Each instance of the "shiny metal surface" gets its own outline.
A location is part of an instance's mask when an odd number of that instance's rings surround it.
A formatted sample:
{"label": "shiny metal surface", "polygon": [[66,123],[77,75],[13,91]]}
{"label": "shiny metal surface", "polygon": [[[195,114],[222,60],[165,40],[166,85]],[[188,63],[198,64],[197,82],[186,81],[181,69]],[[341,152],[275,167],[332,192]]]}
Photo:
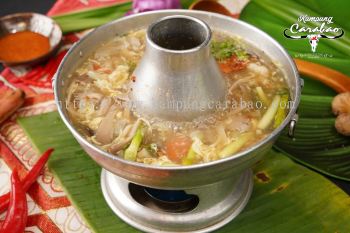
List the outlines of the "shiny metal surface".
{"label": "shiny metal surface", "polygon": [[193,17],[178,15],[163,18],[149,26],[146,37],[146,49],[143,57],[136,69],[133,75],[137,81],[133,83],[132,92],[132,103],[139,115],[145,115],[154,116],[168,120],[175,121],[189,121],[195,118],[214,111],[216,108],[210,108],[210,103],[220,103],[225,100],[227,89],[225,81],[221,74],[217,64],[210,52],[211,30],[207,24],[200,20]]}
{"label": "shiny metal surface", "polygon": [[18,13],[9,15],[0,18],[0,37],[1,37],[7,34],[14,33],[22,31],[30,31],[38,33],[49,38],[51,48],[48,53],[40,57],[31,60],[18,62],[0,61],[7,66],[26,66],[35,65],[40,63],[48,59],[52,55],[56,52],[60,44],[62,37],[62,32],[59,26],[55,22],[55,21],[48,17],[37,13]]}
{"label": "shiny metal surface", "polygon": [[[86,152],[100,165],[111,172],[132,182],[146,186],[167,189],[186,189],[215,183],[228,178],[235,179],[240,176],[243,171],[250,167],[262,157],[271,147],[280,133],[289,123],[296,112],[300,97],[300,81],[297,69],[293,61],[286,51],[273,39],[262,31],[248,24],[241,21],[217,14],[197,11],[179,10],[168,10],[164,11],[159,11],[143,13],[123,18],[100,27],[96,29],[72,47],[61,64],[57,72],[54,87],[55,98],[58,105],[58,110],[64,122]],[[213,29],[220,29],[241,36],[249,43],[256,46],[266,54],[274,61],[278,62],[285,74],[290,91],[291,98],[294,103],[291,108],[289,113],[283,123],[270,135],[261,141],[246,150],[224,159],[203,164],[199,164],[188,166],[168,167],[154,166],[128,161],[106,152],[102,150],[90,143],[81,135],[77,131],[74,127],[69,118],[65,108],[66,90],[69,83],[69,74],[72,72],[102,43],[109,40],[117,35],[121,35],[135,29],[144,28],[163,17],[178,14],[196,17],[204,21]],[[153,90],[144,90],[144,92]]]}
{"label": "shiny metal surface", "polygon": [[296,113],[291,120],[289,125],[288,136],[292,138],[294,137],[294,134],[297,122],[298,122],[299,117],[297,113]]}
{"label": "shiny metal surface", "polygon": [[156,208],[151,205],[142,205],[135,201],[131,195],[129,189],[129,182],[112,174],[107,171],[103,170],[101,177],[101,184],[103,193],[106,200],[111,209],[124,221],[136,228],[144,232],[159,233],[177,232],[190,233],[196,233],[211,232],[221,227],[229,222],[233,219],[243,210],[249,199],[252,192],[253,186],[252,172],[249,170],[245,171],[238,179],[226,179],[214,184],[192,189],[185,190],[187,194],[193,194],[199,197],[199,204],[194,210],[183,213],[173,213]]}

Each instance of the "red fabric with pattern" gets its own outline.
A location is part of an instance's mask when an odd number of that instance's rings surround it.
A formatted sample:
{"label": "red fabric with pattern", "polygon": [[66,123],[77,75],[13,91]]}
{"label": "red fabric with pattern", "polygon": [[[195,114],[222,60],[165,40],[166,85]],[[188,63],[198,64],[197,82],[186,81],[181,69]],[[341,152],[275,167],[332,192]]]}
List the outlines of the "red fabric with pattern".
{"label": "red fabric with pattern", "polygon": [[[34,150],[29,142],[26,144],[19,144],[16,140],[20,137],[26,137],[23,132],[18,132],[22,130],[15,120],[16,116],[27,116],[35,114],[40,114],[40,111],[45,111],[45,107],[39,107],[39,105],[52,102],[53,96],[51,84],[52,78],[61,60],[62,60],[70,45],[79,40],[79,36],[75,34],[70,34],[63,37],[63,48],[45,64],[34,67],[30,70],[23,72],[23,70],[13,70],[9,68],[5,68],[0,74],[17,88],[21,88],[26,94],[25,104],[19,109],[15,115],[0,125],[0,156],[11,169],[17,168],[21,179],[27,174],[29,161],[23,156],[30,150]],[[50,218],[47,211],[70,207],[71,205],[67,197],[60,190],[55,190],[55,183],[52,176],[46,176],[45,170],[43,175],[39,176],[38,181],[34,183],[27,193],[41,210],[41,213],[29,215],[27,225],[27,227],[38,227],[42,233],[63,233],[60,229]],[[58,0],[48,13],[50,16],[84,9],[104,6],[125,2],[129,0]],[[62,193],[61,195],[52,196],[45,190],[49,189],[53,192]],[[0,91],[5,85],[0,81]],[[48,111],[52,110],[51,106]]]}

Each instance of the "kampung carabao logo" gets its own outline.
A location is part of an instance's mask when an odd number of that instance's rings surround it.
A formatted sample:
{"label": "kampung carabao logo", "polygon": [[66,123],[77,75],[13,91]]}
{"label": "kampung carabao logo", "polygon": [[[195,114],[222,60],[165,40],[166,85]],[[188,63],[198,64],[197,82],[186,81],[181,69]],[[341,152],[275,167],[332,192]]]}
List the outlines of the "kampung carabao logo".
{"label": "kampung carabao logo", "polygon": [[[318,46],[319,39],[323,38],[328,39],[336,39],[341,37],[344,35],[344,31],[340,28],[336,27],[331,27],[331,24],[333,24],[333,17],[312,17],[305,15],[298,17],[298,21],[302,24],[304,23],[304,25],[310,22],[321,24],[314,27],[303,26],[298,23],[293,24],[290,28],[284,30],[284,37],[291,39],[307,39],[310,44],[312,52],[316,52],[317,44]],[[335,36],[325,35],[325,33],[339,34]]]}

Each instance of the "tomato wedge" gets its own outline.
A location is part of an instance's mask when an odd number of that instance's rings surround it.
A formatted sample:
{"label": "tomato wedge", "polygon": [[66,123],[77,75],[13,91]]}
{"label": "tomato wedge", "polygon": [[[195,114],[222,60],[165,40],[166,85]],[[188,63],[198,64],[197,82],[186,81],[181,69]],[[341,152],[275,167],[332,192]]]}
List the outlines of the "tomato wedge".
{"label": "tomato wedge", "polygon": [[248,63],[248,61],[244,61],[240,60],[234,55],[232,57],[220,62],[219,61],[219,66],[222,72],[225,73],[231,73],[237,71],[239,71],[245,69]]}
{"label": "tomato wedge", "polygon": [[191,138],[185,135],[181,134],[177,134],[169,137],[166,141],[166,148],[165,148],[167,156],[169,159],[176,163],[181,163],[183,157],[186,156],[192,144],[192,142]]}

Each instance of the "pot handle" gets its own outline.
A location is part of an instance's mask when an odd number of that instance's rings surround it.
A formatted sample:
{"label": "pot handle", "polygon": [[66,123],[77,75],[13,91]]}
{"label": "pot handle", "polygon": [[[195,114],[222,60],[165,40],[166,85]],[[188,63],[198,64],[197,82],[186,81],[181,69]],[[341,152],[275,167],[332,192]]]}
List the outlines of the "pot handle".
{"label": "pot handle", "polygon": [[289,124],[288,136],[292,138],[294,137],[294,134],[297,122],[299,118],[298,114],[296,113],[295,113],[291,120]]}
{"label": "pot handle", "polygon": [[[297,122],[299,118],[298,114],[298,110],[297,108],[296,112],[292,118],[289,124],[288,136],[292,138],[294,137],[294,134]],[[304,80],[301,78],[300,77],[300,82],[301,90],[303,89],[304,85]]]}

